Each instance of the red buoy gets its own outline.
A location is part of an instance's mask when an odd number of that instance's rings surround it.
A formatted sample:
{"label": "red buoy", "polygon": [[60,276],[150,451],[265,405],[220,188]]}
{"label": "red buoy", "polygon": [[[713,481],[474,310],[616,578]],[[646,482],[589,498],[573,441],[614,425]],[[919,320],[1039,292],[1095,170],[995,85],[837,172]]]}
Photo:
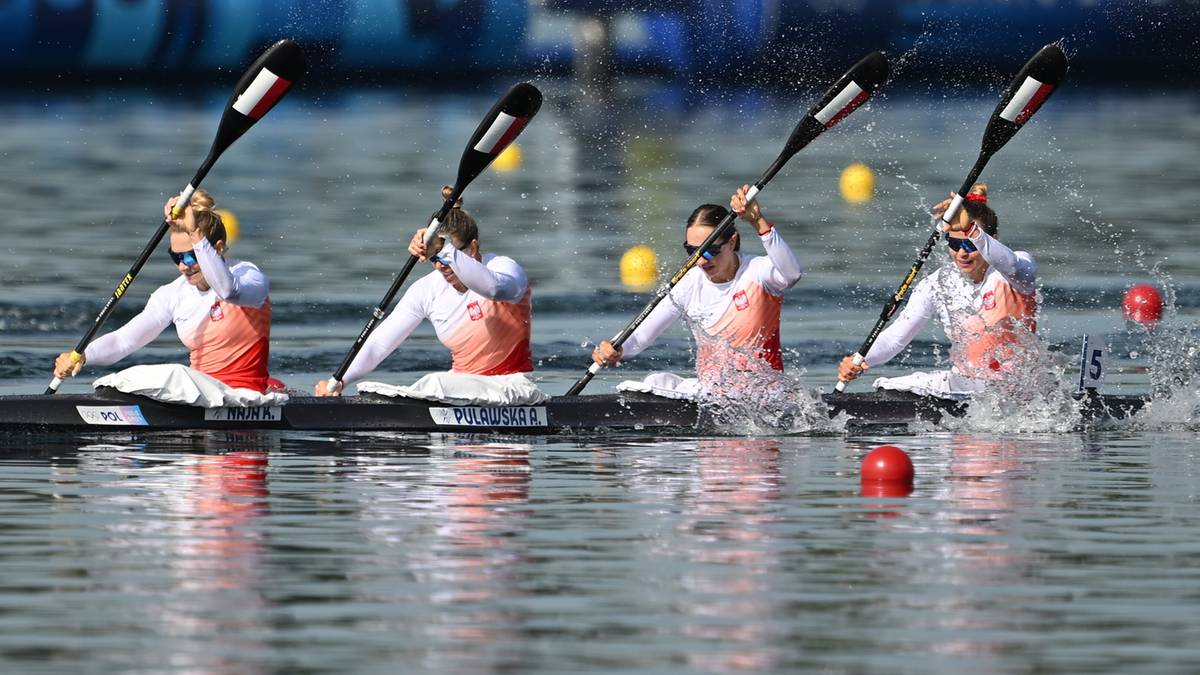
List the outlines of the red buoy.
{"label": "red buoy", "polygon": [[1162,315],[1163,302],[1160,294],[1156,288],[1147,284],[1138,284],[1133,286],[1126,292],[1122,304],[1124,317],[1146,325],[1152,324],[1160,320]]}
{"label": "red buoy", "polygon": [[895,482],[912,484],[914,476],[914,470],[912,462],[906,453],[898,447],[889,445],[885,445],[874,448],[863,460],[861,470],[861,482]]}

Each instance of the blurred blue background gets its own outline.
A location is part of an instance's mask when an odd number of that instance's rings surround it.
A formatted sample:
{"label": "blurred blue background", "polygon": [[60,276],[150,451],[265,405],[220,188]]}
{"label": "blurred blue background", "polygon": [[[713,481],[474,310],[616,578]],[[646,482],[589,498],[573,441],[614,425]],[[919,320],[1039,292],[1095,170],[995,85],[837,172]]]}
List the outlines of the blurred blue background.
{"label": "blurred blue background", "polygon": [[585,41],[598,39],[611,50],[604,59],[618,72],[654,72],[682,76],[779,76],[782,64],[851,59],[870,49],[884,49],[895,55],[920,50],[922,67],[951,71],[968,59],[972,66],[963,78],[978,78],[978,64],[1008,67],[1013,53],[1024,53],[1062,37],[1075,67],[1074,77],[1113,79],[1194,79],[1197,75],[1200,4],[1190,0],[1167,0],[1163,2],[934,0],[623,0],[616,2],[579,0],[7,0],[0,2],[0,62],[7,80],[82,78],[128,74],[216,74],[239,69],[267,43],[289,36],[307,46],[321,76],[349,78],[401,72],[413,76],[436,76],[442,73],[562,72],[587,55]]}

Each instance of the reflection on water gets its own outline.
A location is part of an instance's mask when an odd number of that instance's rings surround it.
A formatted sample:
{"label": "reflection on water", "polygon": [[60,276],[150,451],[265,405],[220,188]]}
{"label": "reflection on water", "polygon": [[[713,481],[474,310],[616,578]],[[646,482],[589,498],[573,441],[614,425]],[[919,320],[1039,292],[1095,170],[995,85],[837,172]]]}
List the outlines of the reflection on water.
{"label": "reflection on water", "polygon": [[52,658],[67,671],[83,667],[255,672],[294,668],[370,671],[400,663],[417,672],[652,670],[667,662],[686,672],[769,672],[813,668],[855,672],[890,671],[899,652],[921,672],[1018,671],[1035,662],[1054,669],[1096,671],[1153,652],[1167,671],[1200,658],[1194,646],[1178,642],[1194,622],[1191,522],[1198,516],[1189,436],[1156,435],[1154,446],[1126,435],[986,437],[936,434],[899,441],[914,459],[917,479],[910,496],[861,495],[858,466],[867,448],[890,439],[829,438],[509,441],[462,436],[264,434],[234,441],[177,437],[155,445],[47,443],[39,452],[8,454],[0,478],[6,545],[0,551],[0,612],[9,619],[0,659],[17,667]]}
{"label": "reflection on water", "polygon": [[[55,521],[83,523],[97,532],[75,541],[83,575],[73,596],[102,614],[106,634],[138,633],[151,628],[163,641],[147,653],[109,654],[109,666],[134,667],[155,663],[169,653],[172,667],[207,671],[237,669],[242,655],[264,649],[260,638],[269,627],[265,621],[272,604],[263,591],[269,580],[264,569],[263,519],[269,517],[266,451],[234,452],[218,455],[147,455],[135,448],[116,446],[81,447],[77,462],[51,467],[52,497],[57,505]],[[120,611],[111,614],[92,602],[112,597]],[[209,643],[214,633],[231,636],[222,649],[211,649]]]}
{"label": "reflection on water", "polygon": [[699,441],[696,448],[696,493],[682,528],[681,555],[686,556],[693,571],[681,578],[681,585],[694,599],[680,632],[689,639],[722,645],[717,649],[694,654],[688,659],[690,667],[721,672],[758,672],[776,670],[785,658],[780,650],[763,646],[771,642],[773,619],[784,612],[769,582],[781,565],[772,541],[772,529],[783,521],[774,503],[780,498],[782,483],[778,442],[747,439],[709,439]]}
{"label": "reflection on water", "polygon": [[[1046,304],[1038,329],[1049,345],[1073,355],[1084,332],[1109,333],[1119,385],[1146,392],[1148,364],[1182,381],[1148,419],[1162,422],[1098,435],[987,435],[988,423],[903,437],[761,437],[762,426],[737,427],[743,439],[552,438],[522,441],[449,435],[240,433],[0,439],[0,609],[3,670],[374,671],[397,668],[421,672],[786,671],[893,672],[898,661],[919,672],[1194,670],[1197,567],[1194,437],[1163,430],[1195,424],[1195,193],[1200,117],[1188,92],[1158,96],[1065,90],[987,169],[1006,241],[1037,255]],[[563,391],[588,365],[584,338],[610,337],[642,307],[619,287],[616,260],[634,242],[652,245],[666,266],[680,263],[679,240],[685,214],[759,174],[809,103],[800,91],[748,92],[630,83],[609,103],[576,98],[565,83],[545,82],[548,104],[521,140],[526,161],[520,171],[482,175],[466,197],[488,249],[522,261],[535,288],[534,353],[546,391]],[[292,99],[229,152],[206,183],[244,225],[236,252],[269,271],[276,310],[271,366],[292,386],[306,387],[335,368],[396,269],[408,234],[432,210],[462,145],[495,91],[362,90]],[[28,93],[0,109],[0,195],[7,211],[0,280],[0,390],[25,393],[44,388],[49,358],[73,344],[156,221],[157,209],[205,152],[224,94],[180,104],[175,93],[129,91],[110,95]],[[782,335],[790,382],[831,383],[836,359],[854,348],[926,236],[925,206],[957,185],[995,100],[976,91],[951,91],[953,105],[919,87],[891,91],[798,155],[762,195],[809,272],[784,303]],[[1120,293],[1159,264],[1172,274],[1178,322],[1155,337],[1134,331],[1119,318]],[[918,474],[911,495],[864,493],[857,468],[866,447],[893,442],[911,452]],[[445,351],[425,331],[381,371],[397,383],[445,365]],[[878,195],[864,207],[844,204],[836,194],[837,175],[852,159],[876,167]],[[640,368],[689,371],[693,346],[681,325]],[[766,396],[764,406],[727,412],[749,419],[795,414],[795,430],[811,430],[805,401]],[[152,262],[113,320],[122,320],[174,271]],[[936,343],[923,335],[890,374],[938,362]],[[1012,401],[998,400],[989,411],[1029,433],[1044,410],[1013,415]],[[182,360],[180,345],[165,337],[142,353],[145,362]],[[592,384],[595,391],[642,372],[623,370]]]}

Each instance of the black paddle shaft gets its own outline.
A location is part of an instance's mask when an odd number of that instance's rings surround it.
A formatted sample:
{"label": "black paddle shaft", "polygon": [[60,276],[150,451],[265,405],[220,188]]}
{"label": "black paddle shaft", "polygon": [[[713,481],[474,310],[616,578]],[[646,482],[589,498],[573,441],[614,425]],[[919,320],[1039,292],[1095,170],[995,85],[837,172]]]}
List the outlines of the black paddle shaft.
{"label": "black paddle shaft", "polygon": [[[899,307],[924,263],[943,235],[942,223],[951,221],[954,216],[949,207],[943,217],[938,219],[934,228],[925,244],[918,254],[911,267],[909,272],[885,305],[879,318],[857,353],[865,356]],[[965,195],[980,175],[990,156],[981,155],[958,194]]]}
{"label": "black paddle shaft", "polygon": [[[827,129],[831,128],[864,103],[886,79],[890,70],[887,60],[880,52],[871,52],[846,72],[802,119],[793,130],[781,152],[747,194],[747,202],[752,201],[758,194],[794,155]],[[610,343],[618,349],[637,328],[644,322],[657,306],[696,264],[711,244],[732,230],[737,214],[730,211],[717,225],[710,234],[665,285],[661,286],[643,309]],[[566,395],[578,395],[603,367],[594,362],[568,391]]]}
{"label": "black paddle shaft", "polygon": [[[460,159],[456,180],[450,195],[432,219],[425,232],[425,244],[427,248],[438,235],[439,226],[468,185],[490,165],[519,135],[539,110],[543,99],[539,90],[531,83],[518,83],[501,96],[481,121],[470,138]],[[371,334],[386,314],[388,308],[419,260],[418,256],[410,255],[380,303],[373,310],[370,318],[327,385],[331,388],[339,387],[347,371]]]}
{"label": "black paddle shaft", "polygon": [[[280,40],[265,51],[246,71],[236,85],[224,111],[208,154],[190,182],[181,193],[173,210],[176,217],[186,207],[190,198],[222,153],[277,104],[304,75],[306,68],[304,56],[298,45],[290,40]],[[99,330],[169,229],[169,222],[165,218],[118,285],[72,353],[77,362],[82,359],[84,352]],[[45,391],[45,395],[55,394],[62,380],[55,377]]]}
{"label": "black paddle shaft", "polygon": [[[972,169],[932,232],[895,293],[888,300],[875,324],[860,348],[852,357],[856,365],[864,362],[867,354],[892,317],[907,294],[919,271],[942,235],[944,224],[949,224],[956,216],[964,200],[992,156],[1010,140],[1057,89],[1065,77],[1068,66],[1066,56],[1058,45],[1052,44],[1044,47],[1030,59],[1014,78],[992,114],[982,140],[980,153]],[[835,386],[835,393],[843,391],[846,383],[840,380]]]}
{"label": "black paddle shaft", "polygon": [[[380,303],[373,310],[370,318],[360,333],[355,342],[332,377],[333,381],[340,382],[365,343],[368,338],[385,316],[388,308],[419,260],[418,256],[410,255],[408,259],[393,281]],[[436,235],[437,226],[453,206],[459,195],[452,194],[432,220],[427,230],[426,243],[427,247],[432,238],[430,234]]]}

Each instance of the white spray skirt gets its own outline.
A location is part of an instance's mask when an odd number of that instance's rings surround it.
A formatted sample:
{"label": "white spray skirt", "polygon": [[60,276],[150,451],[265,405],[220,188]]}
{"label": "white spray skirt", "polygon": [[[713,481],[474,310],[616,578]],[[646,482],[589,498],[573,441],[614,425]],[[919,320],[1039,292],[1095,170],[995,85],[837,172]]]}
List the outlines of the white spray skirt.
{"label": "white spray skirt", "polygon": [[877,389],[909,392],[923,396],[932,396],[956,400],[965,400],[984,390],[987,381],[965,376],[951,370],[946,371],[924,372],[918,371],[905,376],[888,378],[877,378],[872,385]]}
{"label": "white spray skirt", "polygon": [[359,393],[369,393],[391,397],[400,397],[447,403],[455,405],[533,405],[545,401],[547,397],[525,373],[486,376],[451,372],[440,372],[426,375],[410,386],[393,385],[379,382],[364,381],[356,385]]}
{"label": "white spray skirt", "polygon": [[206,408],[276,406],[287,402],[289,396],[281,392],[261,393],[251,389],[231,387],[210,376],[180,364],[156,364],[135,366],[97,379],[93,384],[94,388],[109,387],[125,393],[140,395],[158,401]]}

